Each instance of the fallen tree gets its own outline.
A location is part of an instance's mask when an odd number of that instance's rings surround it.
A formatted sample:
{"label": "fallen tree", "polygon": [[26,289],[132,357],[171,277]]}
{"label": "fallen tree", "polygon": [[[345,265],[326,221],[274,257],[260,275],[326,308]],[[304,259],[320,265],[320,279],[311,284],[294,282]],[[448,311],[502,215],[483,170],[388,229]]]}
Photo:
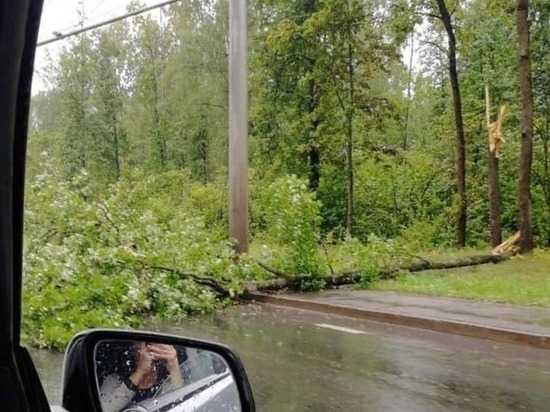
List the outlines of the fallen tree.
{"label": "fallen tree", "polygon": [[[342,286],[361,282],[363,279],[363,272],[359,270],[353,271],[321,277],[309,275],[300,275],[294,276],[283,273],[262,263],[257,263],[264,269],[277,277],[273,280],[260,282],[247,282],[245,286],[245,292],[262,291],[272,291],[286,289],[299,290],[303,288],[303,285],[316,280],[323,280],[327,288]],[[495,264],[509,259],[513,254],[504,254],[492,255],[480,255],[460,258],[442,261],[431,261],[421,258],[416,262],[401,264],[380,270],[375,276],[379,279],[391,279],[396,278],[399,273],[406,272],[413,273],[431,270],[441,270],[464,267],[474,266],[491,263]]]}
{"label": "fallen tree", "polygon": [[[359,270],[322,276],[304,275],[290,275],[269,266],[261,262],[256,262],[260,267],[274,276],[274,279],[263,281],[251,281],[243,282],[243,292],[248,293],[260,291],[275,291],[284,289],[297,290],[304,290],[305,286],[316,281],[322,281],[326,288],[331,288],[358,283],[364,280],[364,272]],[[440,270],[481,265],[491,263],[495,264],[511,258],[512,254],[502,254],[492,255],[480,255],[440,261],[432,261],[419,257],[417,262],[396,265],[388,268],[381,269],[373,275],[377,279],[394,279],[402,272],[415,273],[431,270]],[[161,266],[147,264],[141,260],[139,268],[144,269],[161,271],[171,273],[183,279],[189,279],[196,283],[209,289],[220,298],[232,297],[234,294],[229,285],[230,281],[226,279],[218,279],[210,274],[193,274],[188,271]]]}

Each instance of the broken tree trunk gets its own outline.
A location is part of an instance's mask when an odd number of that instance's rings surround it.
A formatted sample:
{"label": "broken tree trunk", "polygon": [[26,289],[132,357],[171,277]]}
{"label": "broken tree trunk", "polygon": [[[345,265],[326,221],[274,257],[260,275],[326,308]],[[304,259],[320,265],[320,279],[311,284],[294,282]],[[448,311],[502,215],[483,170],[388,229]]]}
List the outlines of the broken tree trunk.
{"label": "broken tree trunk", "polygon": [[500,113],[496,122],[491,122],[491,107],[489,86],[487,84],[485,88],[486,106],[486,121],[489,138],[488,161],[488,185],[490,230],[491,246],[495,248],[502,243],[501,213],[500,206],[499,173],[499,148],[503,141],[501,129],[505,113],[505,106],[501,107]]}
{"label": "broken tree trunk", "polygon": [[511,248],[513,248],[515,244],[519,241],[521,236],[520,231],[518,231],[511,237],[497,246],[491,251],[495,255],[499,255],[505,253],[511,253],[516,252]]}

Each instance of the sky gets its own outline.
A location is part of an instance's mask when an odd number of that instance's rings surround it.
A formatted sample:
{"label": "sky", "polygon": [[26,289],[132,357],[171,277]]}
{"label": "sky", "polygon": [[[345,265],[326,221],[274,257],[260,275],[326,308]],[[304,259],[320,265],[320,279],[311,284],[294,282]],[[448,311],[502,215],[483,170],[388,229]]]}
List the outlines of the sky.
{"label": "sky", "polygon": [[[132,0],[44,0],[44,5],[38,39],[38,42],[42,41],[55,37],[53,32],[58,32],[64,34],[80,27],[79,20],[79,12],[82,2],[85,15],[84,26],[91,25],[126,13],[126,7]],[[49,63],[55,60],[63,46],[68,44],[69,38],[43,46],[38,47],[35,60],[35,71],[33,83],[33,93],[46,89],[48,85],[45,70]],[[139,0],[144,7],[156,4],[161,2],[161,0]]]}
{"label": "sky", "polygon": [[[79,20],[79,11],[83,5],[85,19],[83,25],[87,26],[125,14],[127,6],[132,0],[44,0],[44,5],[39,34],[38,42],[55,37],[54,32],[58,32],[64,34],[80,27]],[[38,47],[35,60],[35,69],[32,90],[33,94],[48,88],[46,69],[51,62],[55,62],[58,55],[63,46],[68,44],[69,38],[43,46]],[[408,65],[410,53],[410,47],[406,46],[402,51],[405,64]],[[139,0],[144,7],[160,3],[163,0]],[[414,54],[413,67],[418,67],[418,53]]]}

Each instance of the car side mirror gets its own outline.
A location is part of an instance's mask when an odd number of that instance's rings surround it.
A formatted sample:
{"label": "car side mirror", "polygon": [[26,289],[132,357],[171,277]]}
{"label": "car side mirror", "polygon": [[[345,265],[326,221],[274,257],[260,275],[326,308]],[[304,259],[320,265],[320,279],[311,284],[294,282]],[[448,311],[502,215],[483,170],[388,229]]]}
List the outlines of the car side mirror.
{"label": "car side mirror", "polygon": [[69,412],[153,412],[157,411],[236,412],[255,412],[255,406],[252,391],[242,363],[234,351],[225,346],[216,343],[156,333],[114,330],[90,330],[76,335],[67,348],[63,370],[63,380],[62,407]]}

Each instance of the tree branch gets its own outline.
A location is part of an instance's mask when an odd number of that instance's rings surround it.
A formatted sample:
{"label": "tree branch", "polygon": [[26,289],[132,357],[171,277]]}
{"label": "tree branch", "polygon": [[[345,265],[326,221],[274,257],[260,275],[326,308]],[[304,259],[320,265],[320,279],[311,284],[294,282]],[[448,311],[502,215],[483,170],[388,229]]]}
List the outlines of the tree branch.
{"label": "tree branch", "polygon": [[259,266],[268,272],[280,278],[288,280],[293,278],[293,276],[285,273],[269,266],[261,262],[256,262]]}
{"label": "tree branch", "polygon": [[334,271],[328,254],[328,251],[324,242],[321,242],[322,247],[324,251],[324,252],[327,262],[331,275],[334,275]]}
{"label": "tree branch", "polygon": [[428,17],[441,20],[443,19],[441,15],[436,14],[427,12],[420,12],[417,14],[423,17]]}
{"label": "tree branch", "polygon": [[430,45],[434,47],[447,56],[449,52],[444,47],[433,41],[423,39],[419,39],[419,41],[425,45],[426,44]]}
{"label": "tree branch", "polygon": [[[141,260],[138,260],[139,266],[140,269],[153,270],[170,273],[178,276],[182,279],[189,279],[199,285],[207,287],[215,291],[219,297],[226,297],[231,296],[229,289],[221,282],[211,276],[205,275],[199,275],[189,272],[164,266],[160,265],[149,265]],[[133,269],[133,267],[125,262],[117,261],[115,265],[116,266],[128,269]]]}
{"label": "tree branch", "polygon": [[143,267],[148,269],[161,271],[174,274],[178,276],[183,279],[190,279],[199,285],[206,286],[216,291],[219,295],[224,296],[229,296],[230,294],[228,289],[211,276],[201,275],[201,276],[188,272],[176,269],[163,266],[155,265],[150,266],[148,265],[143,265]]}
{"label": "tree branch", "polygon": [[30,244],[28,249],[25,253],[34,253],[38,248],[38,247],[43,245],[47,243],[55,236],[59,233],[58,229],[50,229],[40,236]]}
{"label": "tree branch", "polygon": [[117,226],[108,212],[108,211],[105,205],[99,202],[98,203],[98,207],[102,212],[102,213],[105,218],[114,229],[115,229],[117,237],[120,241],[120,232]]}

